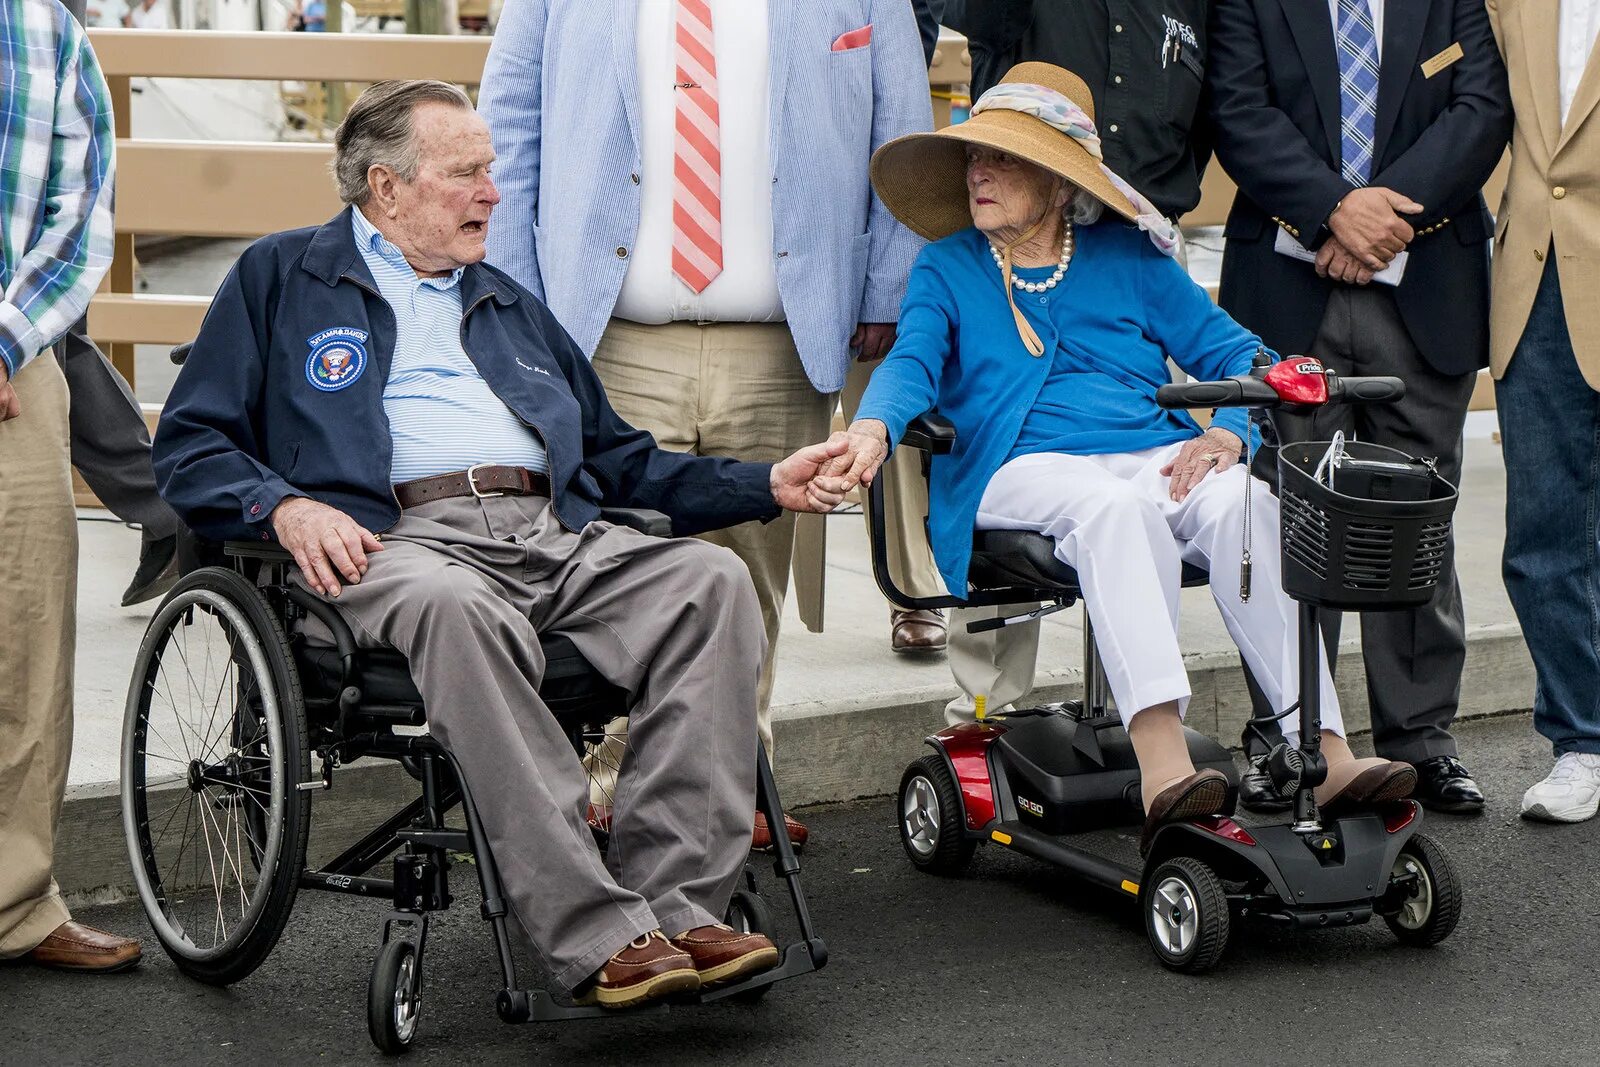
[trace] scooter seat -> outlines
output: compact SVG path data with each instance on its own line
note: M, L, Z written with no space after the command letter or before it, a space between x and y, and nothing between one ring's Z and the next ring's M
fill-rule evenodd
M1079 578L1074 568L1062 562L1055 554L1055 541L1048 536L1028 530L977 530L974 534L973 550L969 570L969 581L974 589L1006 588L1023 586L1035 587L1076 597L1080 590ZM1208 584L1207 571L1184 563L1181 583L1187 587Z

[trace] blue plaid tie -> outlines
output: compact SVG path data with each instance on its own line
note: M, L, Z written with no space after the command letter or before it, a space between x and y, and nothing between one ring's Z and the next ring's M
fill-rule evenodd
M1340 0L1336 31L1338 60L1340 69L1342 176L1353 185L1365 186L1370 178L1374 147L1376 110L1379 75L1379 58L1373 20L1367 0Z

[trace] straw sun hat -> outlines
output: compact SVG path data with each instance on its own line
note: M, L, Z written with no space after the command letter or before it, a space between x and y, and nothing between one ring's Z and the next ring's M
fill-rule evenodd
M1028 62L1013 66L996 86L980 98L971 119L935 132L906 135L884 144L872 157L870 173L877 195L896 218L925 239L938 240L972 225L966 182L968 145L985 146L1037 165L1065 179L1102 202L1106 207L1131 222L1148 213L1137 207L1079 137L1069 135L1034 113L1008 109L1004 104L985 108L986 101L1010 96L1007 87L1016 86L1049 110L1051 94L1066 98L1089 118L1089 135L1093 137L1094 104L1085 82L1064 68L1041 62Z

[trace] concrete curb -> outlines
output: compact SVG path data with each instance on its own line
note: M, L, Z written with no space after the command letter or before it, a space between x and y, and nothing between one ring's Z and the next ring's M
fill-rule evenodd
M923 737L943 726L943 708L953 692L949 684L909 690L890 703L880 697L783 706L774 724L777 774L786 805L791 808L888 794L895 789L905 765L921 753ZM132 882L123 835L117 783L79 786L69 790L58 831L55 875L70 904L105 903L128 896ZM330 858L417 795L415 783L396 765L369 760L338 770L331 793L314 793L310 859L314 863ZM1462 720L1530 708L1534 671L1518 627L1508 623L1470 629L1459 716ZM1235 654L1215 652L1187 657L1193 693L1188 714L1190 726L1235 745L1251 706ZM1338 687L1347 725L1352 734L1370 729L1365 676L1356 640L1342 644ZM1072 669L1041 673L1032 700L1039 704L1078 696L1082 672Z

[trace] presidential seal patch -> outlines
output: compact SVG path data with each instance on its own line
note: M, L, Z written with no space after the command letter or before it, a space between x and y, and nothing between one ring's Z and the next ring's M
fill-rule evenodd
M363 343L369 338L367 332L347 327L335 327L320 332L307 340L311 350L306 367L306 378L316 388L325 392L339 391L354 383L364 371L369 357Z

